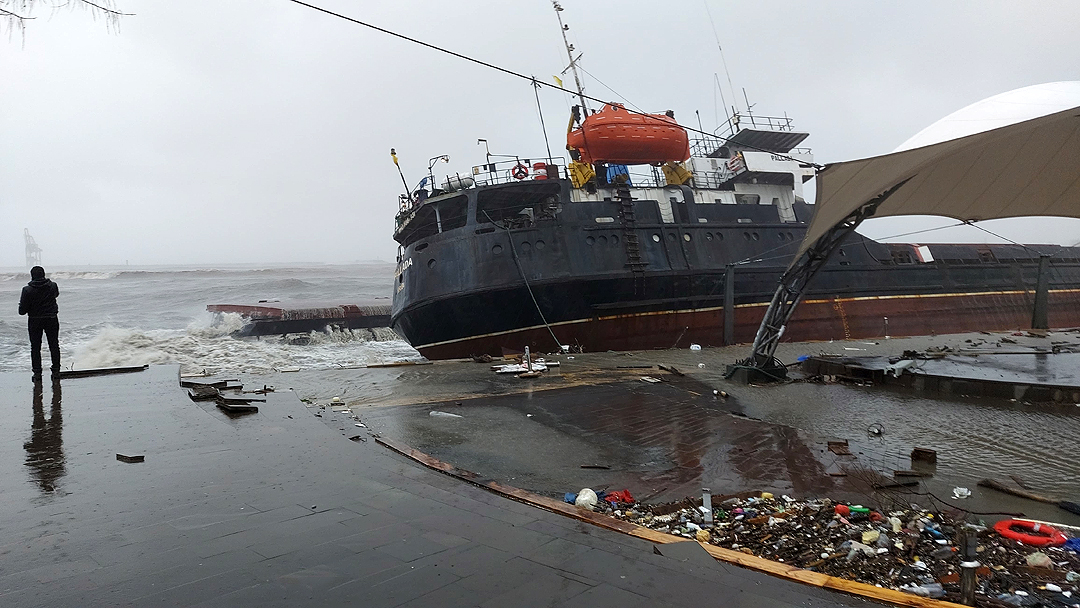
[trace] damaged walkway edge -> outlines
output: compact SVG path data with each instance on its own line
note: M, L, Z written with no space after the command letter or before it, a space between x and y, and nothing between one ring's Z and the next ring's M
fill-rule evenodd
M377 443L424 466L516 501L601 527L660 544L695 542L685 538L660 532L576 507L567 503L503 484L434 458L405 444L387 438L376 438ZM706 543L698 543L713 557L719 561L743 567L802 584L850 594L895 605L916 608L969 608L960 604L927 598L799 568Z

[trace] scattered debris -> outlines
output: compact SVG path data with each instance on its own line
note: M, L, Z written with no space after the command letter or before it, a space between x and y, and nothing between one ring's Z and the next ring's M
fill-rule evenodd
M916 461L930 463L937 463L937 452L931 449L915 447L911 452L910 457L913 462Z
M968 488L962 487L954 487L953 492L953 499L965 499L971 497L971 492Z
M464 417L458 414L434 410L429 412L429 416L433 417L454 418L461 418Z
M574 502L575 506L581 507L592 511L598 503L598 498L596 493L592 489L584 488L577 493Z
M693 351L701 351L702 347L698 344L691 344L690 346L690 350Z
M591 469L606 470L610 470L611 467L607 465L591 464L584 464L580 465L580 469Z
M684 373L673 366L665 365L661 365L656 366L661 370L666 371L680 377L685 376L685 373Z
M128 455L117 453L115 458L119 461L126 463L141 463L145 461L145 455Z
M663 381L661 379L649 376L642 376L639 380L649 383L659 383Z
M959 539L964 535L978 536L976 605L986 607L1007 604L1033 606L1037 603L1025 600L1037 598L1045 606L1070 607L1078 602L1072 596L1080 592L1080 545L1076 553L1064 547L1040 547L1037 551L982 525L956 520L947 514L911 505L883 512L863 506L836 503L828 499L800 500L756 492L736 497L711 497L713 525L706 522L699 497L652 507L601 502L596 508L614 517L656 530L822 573L923 596L959 601L962 554ZM1016 604L1010 598L1024 598Z
M848 440L844 440L840 441L827 441L828 450L834 454L842 456L848 456L853 455L849 448L849 444Z

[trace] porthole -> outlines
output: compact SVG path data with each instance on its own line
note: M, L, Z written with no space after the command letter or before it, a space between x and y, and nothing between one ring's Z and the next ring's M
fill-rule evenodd
M586 244L592 246L595 242L595 238L591 236L587 236L585 240Z
M617 235L613 235L610 237L610 241L612 245L617 245L619 242L619 238Z
M655 242L660 242L661 238L659 234L653 234L652 236L652 240Z
M415 251L418 252L422 251L428 247L429 245L430 244L425 242L420 244L415 247Z
M724 240L724 235L721 233L716 233L715 237L716 235L717 240L721 241Z
M692 239L691 235L688 233L684 233L683 238L684 241L686 242L690 242Z
M606 245L608 240L606 236L600 235L597 239L600 245Z
M782 232L781 232L777 234L778 238L778 239L782 241L786 238L784 233Z
M795 236L792 233L788 232L787 235L788 240L795 240Z
M846 253L844 249L840 247L839 251L839 255L842 257L846 257Z
M743 235L746 240L751 240L751 237L749 232L744 232Z
M706 240L710 241L714 239L714 237L712 233L711 232L707 232L705 236Z
M522 242L521 247L522 252L526 253L530 252L532 247L530 243L526 241L527 242Z
M427 263L427 265L429 269L433 269L436 265L436 260L434 259L429 259Z
M760 238L758 233L754 232L752 234L752 239L756 241Z
M545 248L546 244L543 240L539 240L535 242L535 246L537 250L540 250Z
M492 247L492 253L497 255L502 253L503 249L502 245L496 244Z

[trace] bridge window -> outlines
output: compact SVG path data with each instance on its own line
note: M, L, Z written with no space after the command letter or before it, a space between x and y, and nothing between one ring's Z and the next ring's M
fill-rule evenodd
M442 231L446 231L465 227L467 220L468 199L467 195L460 195L437 203L441 220Z
M560 181L547 182L541 181L480 191L477 196L477 204L476 221L481 223L509 221L513 224L529 225L537 218L553 216L558 206L560 189Z

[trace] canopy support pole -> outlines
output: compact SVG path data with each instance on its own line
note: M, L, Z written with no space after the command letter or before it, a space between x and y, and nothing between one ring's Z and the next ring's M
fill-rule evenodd
M824 234L785 271L755 337L752 354L747 358L728 367L728 376L746 382L755 382L779 380L786 376L786 368L774 359L774 354L788 322L805 293L808 284L850 234L866 219L872 216L881 204L909 180L904 180L878 196L862 205Z

